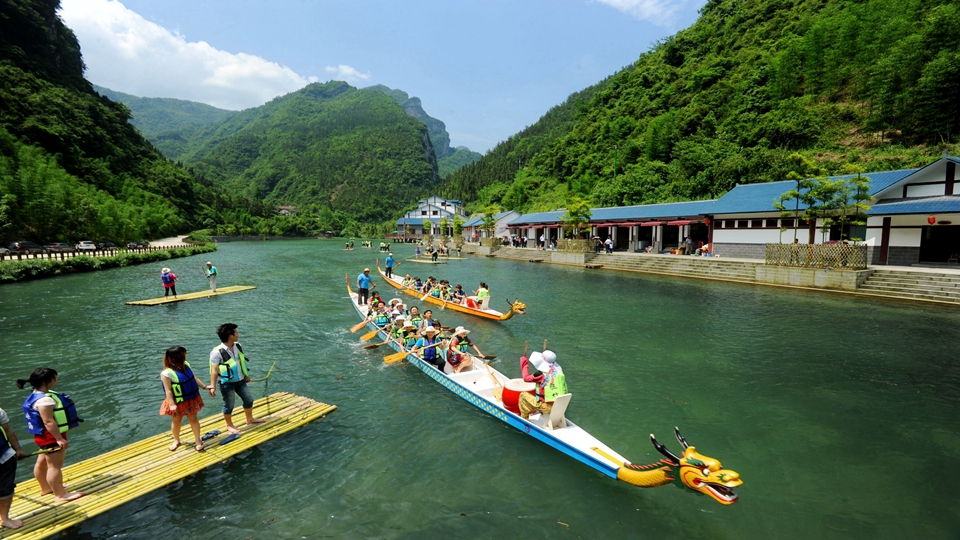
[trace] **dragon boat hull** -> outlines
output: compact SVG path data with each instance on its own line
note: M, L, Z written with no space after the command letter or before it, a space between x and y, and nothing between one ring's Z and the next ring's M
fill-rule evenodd
M383 279L393 287L411 296L413 296L427 303L455 311L483 318L488 320L503 321L510 319L514 314L513 310L505 313L490 309L485 310L472 308L451 302L445 302L441 299L430 296L424 298L416 290L403 286L401 278L395 277L387 277L385 273L379 266L379 261L377 261L377 269Z
M563 453L609 477L624 480L619 474L627 460L565 417L565 427L552 429L545 428L548 419L538 413L532 413L530 421L504 408L493 395L494 385L491 377L496 377L502 385L511 379L492 367L486 368L475 363L469 371L465 370L458 374L445 373L414 355L409 353L405 359L443 387L472 405L523 433ZM367 306L358 305L357 294L351 290L348 278L347 285L348 293L357 312L362 318L366 317ZM383 340L387 339L387 333L381 330L377 334ZM399 352L401 347L392 341L389 346ZM378 328L372 321L366 325L372 330Z

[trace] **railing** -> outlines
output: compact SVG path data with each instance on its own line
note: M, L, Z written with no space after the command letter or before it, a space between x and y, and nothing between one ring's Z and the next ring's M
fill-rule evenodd
M64 260L78 256L105 257L111 257L121 253L144 253L167 250L177 248L187 248L192 246L202 244L190 243L185 244L169 245L154 247L150 246L138 248L121 248L89 250L79 250L59 251L45 250L41 253L19 253L11 252L6 255L0 255L0 261L41 259Z
M819 268L865 269L867 265L867 246L862 244L839 244L766 244L765 255L765 261L766 265Z
M565 239L567 238L558 240L557 250L561 252L580 253L591 253L596 251L596 245L593 240L575 239Z

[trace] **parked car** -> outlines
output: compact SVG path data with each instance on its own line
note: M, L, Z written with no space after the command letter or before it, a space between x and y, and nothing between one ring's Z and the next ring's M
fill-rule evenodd
M91 241L80 241L76 246L77 251L95 251L98 247Z
M11 252L10 251L10 250L4 247L0 247L0 256L9 256Z
M37 254L45 252L44 248L33 242L27 241L12 242L8 247L11 252L15 254L28 254L30 253Z
M97 244L97 249L104 250L115 250L120 248L115 244L116 243L111 242L103 242Z
M46 244L44 247L48 252L69 252L74 251L74 247L62 242Z
M132 241L134 242L129 242L126 247L129 249L138 249L142 248L149 247L149 242L143 241Z

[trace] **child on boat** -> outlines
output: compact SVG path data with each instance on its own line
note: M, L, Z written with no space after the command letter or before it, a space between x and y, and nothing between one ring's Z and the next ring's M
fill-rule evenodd
M160 375L165 397L160 408L160 414L171 416L171 430L173 437L173 442L168 449L174 452L180 445L180 432L183 418L186 417L194 434L196 451L202 451L204 447L201 437L198 414L204 405L199 389L207 390L211 388L195 375L186 359L186 349L180 345L166 350L163 361L164 369Z
M73 501L82 497L83 493L68 493L64 487L62 477L62 469L68 444L66 435L68 430L79 425L80 420L77 416L76 408L69 396L51 391L58 381L57 371L50 368L36 368L27 379L16 380L17 387L23 389L28 382L33 390L24 403L23 409L27 424L28 432L34 435L34 441L41 450L52 450L39 455L33 471L41 489L41 495L55 494L55 502Z

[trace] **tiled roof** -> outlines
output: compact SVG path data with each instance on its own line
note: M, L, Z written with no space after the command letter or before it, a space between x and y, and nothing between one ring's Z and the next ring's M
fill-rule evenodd
M463 224L464 227L477 227L481 225L483 220L484 214L481 213L475 216ZM500 212L494 215L495 220L499 220L515 211L511 210L509 211Z
M714 214L733 214L767 212L777 211L773 204L784 193L795 188L797 182L789 180L773 182L737 186L719 199L710 211ZM875 195L920 169L905 169L894 171L865 173L870 179L870 194ZM829 177L832 180L851 178L856 175L841 175ZM795 202L791 200L784 203L790 208L795 208ZM806 205L800 203L800 210L806 209Z
M424 217L410 218L399 218L396 223L398 225L417 225L422 226L425 220L429 221L432 223L438 223L443 218L438 217L430 218L423 216Z
M919 197L900 199L889 199L870 208L867 213L874 216L885 215L952 213L960 213L960 195L946 195L948 196Z
M616 207L597 208L591 209L592 214L590 219L592 223L608 222L612 220L662 219L698 216L708 211L715 200L706 201L697 201ZM547 224L559 222L565 211L552 211L529 214L525 214L511 221L508 226Z

